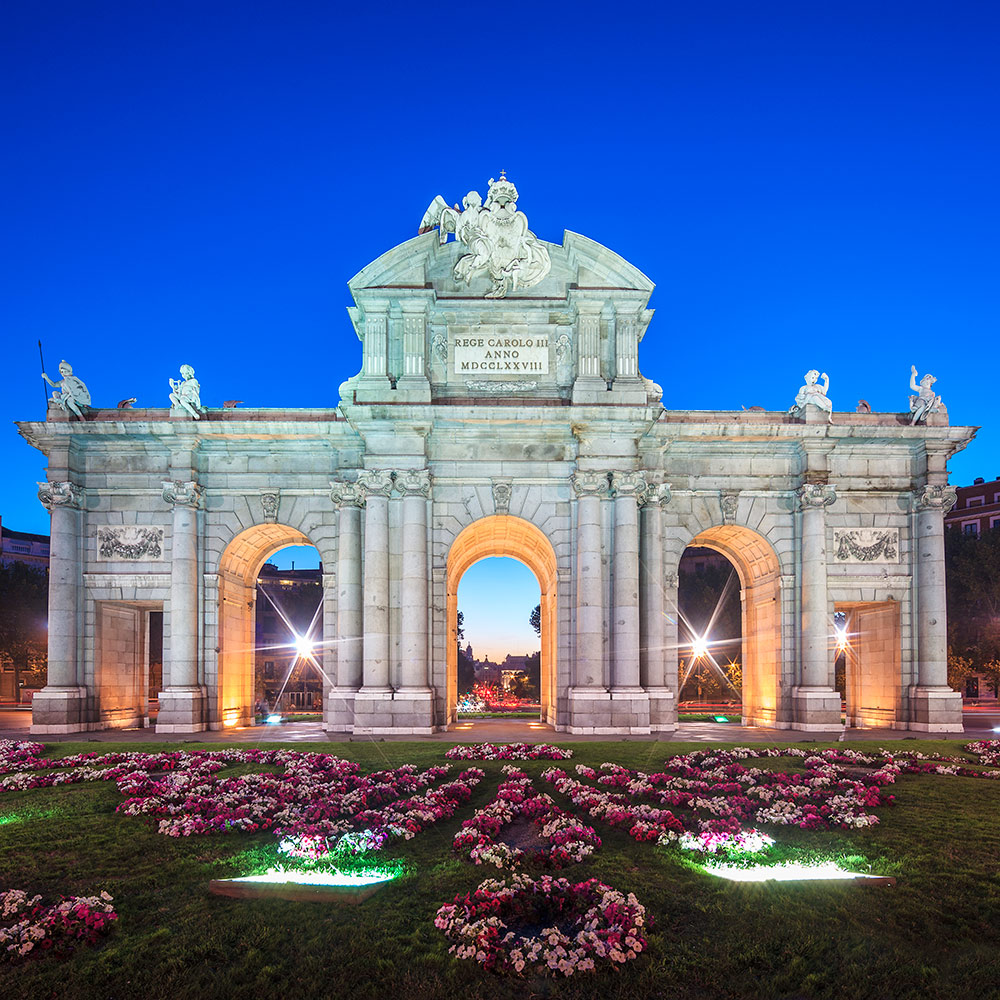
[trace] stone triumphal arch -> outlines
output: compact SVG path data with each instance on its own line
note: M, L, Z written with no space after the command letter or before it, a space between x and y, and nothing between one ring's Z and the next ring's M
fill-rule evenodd
M486 555L513 556L534 571L541 591L543 716L559 731L617 734L669 731L676 726L678 683L677 565L687 545L706 546L724 554L738 571L743 604L744 716L752 723L814 731L839 727L842 707L834 685L834 613L846 615L852 636L846 698L849 723L931 731L961 728L961 699L947 687L942 515L953 501L945 463L972 438L972 428L951 427L939 398L923 385L907 413L844 412L833 409L825 376L811 370L787 411L672 411L657 385L639 373L639 345L650 327L652 282L619 255L575 232L549 244L531 234L505 176L454 209L436 198L414 238L382 255L352 278L350 318L361 345L361 367L325 410L207 408L192 365L173 381L169 408L124 411L90 406L85 360L59 383L45 421L20 423L20 433L49 459L39 498L51 511L49 680L33 707L33 731L50 734L141 723L145 693L138 667L151 613L163 615L163 675L156 728L177 734L250 722L254 581L267 555L292 542L315 545L323 562L322 649L324 724L330 733L429 733L455 716L455 598L462 572Z

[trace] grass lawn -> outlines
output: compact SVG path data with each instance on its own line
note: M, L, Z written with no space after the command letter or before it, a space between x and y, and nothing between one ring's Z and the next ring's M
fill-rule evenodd
M500 778L501 762L477 763L488 775L455 816L386 851L408 862L409 872L360 905L229 900L208 894L209 879L245 873L240 855L274 841L272 834L169 838L156 833L154 822L114 814L121 799L113 781L0 794L0 888L23 888L53 902L60 896L111 892L120 919L109 937L61 962L47 959L0 967L0 997L33 1000L276 998L446 998L450 1000L509 997L694 998L939 998L949 1000L1000 998L1000 782L939 775L901 776L891 788L896 805L879 808L880 825L859 831L771 830L781 843L844 851L866 857L873 873L896 876L896 887L865 887L841 883L733 884L702 873L671 851L634 841L624 832L596 822L604 846L586 861L557 873L577 882L594 876L625 892L633 891L653 918L648 950L625 966L562 979L497 977L470 961L454 959L433 920L438 907L499 873L453 856L450 843L461 822L492 799ZM290 749L337 753L372 771L409 762L421 767L445 762L443 743L293 744ZM698 748L692 744L641 742L572 743L574 757L562 767L611 761L650 772L658 770L666 756ZM53 756L95 750L164 750L163 744L66 744L50 747ZM954 755L959 743L909 740L885 747ZM535 779L551 762L529 761L518 765ZM535 784L573 812L570 802L537 779ZM184 744L182 749L219 749L220 744Z

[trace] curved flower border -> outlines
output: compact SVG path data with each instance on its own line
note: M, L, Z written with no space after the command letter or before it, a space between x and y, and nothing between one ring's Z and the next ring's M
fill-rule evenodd
M537 793L529 777L514 765L507 765L502 769L506 779L500 784L495 799L462 824L453 841L453 849L463 853L476 864L493 864L497 867L511 869L529 860L558 867L581 861L601 845L601 839L593 828L584 824L558 807L548 795ZM537 829L542 840L549 844L546 850L529 853L496 840L497 834L519 817L529 819Z
M547 744L527 744L523 743L501 744L482 743L471 745L455 745L444 754L448 760L515 760L520 761L544 759L555 760L569 759L574 755L571 750Z
M595 879L572 884L567 879L544 876L536 880L522 874L514 874L507 880L485 880L475 891L439 908L434 923L453 942L448 951L460 958L473 958L490 971L520 973L527 968L538 973L567 976L596 969L598 959L619 965L637 957L648 945L643 931L648 922L645 909L631 892L627 895ZM552 921L535 934L519 932L518 927L528 927Z

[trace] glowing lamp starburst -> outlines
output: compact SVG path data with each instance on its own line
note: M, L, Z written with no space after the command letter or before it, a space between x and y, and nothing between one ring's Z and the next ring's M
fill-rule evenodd
M311 658L314 646L312 642L307 636L296 637L294 644L297 656L302 659L306 659Z
M703 637L697 637L692 644L692 654L695 659L699 659L706 656L708 653L708 641Z

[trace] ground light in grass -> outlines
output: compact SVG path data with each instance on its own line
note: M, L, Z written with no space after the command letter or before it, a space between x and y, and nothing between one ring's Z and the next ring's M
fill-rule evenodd
M773 865L744 866L726 863L713 862L697 866L703 871L711 875L737 882L852 880L869 884L894 885L896 880L891 877L877 876L854 872L840 868L836 862L830 861L811 862L789 861Z

